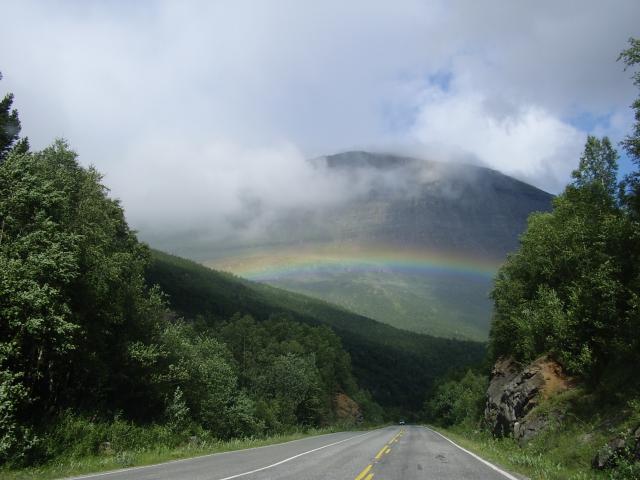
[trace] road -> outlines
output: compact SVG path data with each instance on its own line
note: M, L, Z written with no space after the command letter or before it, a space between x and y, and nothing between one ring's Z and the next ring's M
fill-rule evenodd
M450 480L518 480L515 476L509 474L462 449L432 430L419 426L395 426L364 432L343 432L307 438L281 444L204 456L145 467L134 468L74 478L102 480L272 480L278 479L289 480L410 480L427 479Z

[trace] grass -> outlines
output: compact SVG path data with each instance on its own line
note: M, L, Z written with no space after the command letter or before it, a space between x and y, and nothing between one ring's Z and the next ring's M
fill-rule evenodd
M557 413L561 419L527 443L523 447L511 438L495 438L486 430L462 425L436 429L463 447L507 470L527 476L532 480L636 480L640 478L640 464L621 460L614 470L596 471L591 468L591 462L596 452L612 438L636 428L640 421L640 404L636 399L624 404L602 406L602 400L586 394L580 389L574 389L541 404L537 409L539 414Z
M493 438L487 431L469 430L457 427L452 429L434 428L455 442L485 459L505 469L528 477L532 480L581 480L600 479L604 478L593 473L583 466L569 466L558 460L557 456L530 449L519 447L516 442L509 438L499 439Z
M0 468L0 480L48 480L92 473L96 473L125 468L142 466L224 452L264 446L296 440L308 437L337 432L346 430L340 426L333 427L317 428L302 430L260 438L235 439L226 441L214 440L188 441L181 445L173 446L159 444L117 451L94 454L77 455L69 454L59 456L40 466L17 469Z

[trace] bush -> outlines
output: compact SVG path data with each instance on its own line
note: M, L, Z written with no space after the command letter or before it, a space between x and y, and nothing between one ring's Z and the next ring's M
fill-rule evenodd
M458 380L448 380L436 387L433 394L426 401L424 407L426 417L430 420L443 426L462 425L472 426L477 425L481 422L485 399L485 394L488 384L488 377L469 370Z

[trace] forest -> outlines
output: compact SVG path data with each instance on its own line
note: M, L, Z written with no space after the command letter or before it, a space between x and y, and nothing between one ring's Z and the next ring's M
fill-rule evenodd
M20 122L8 95L2 103L2 138L0 166L0 341L0 462L17 465L47 460L73 448L74 437L86 441L80 430L102 423L131 422L140 425L161 424L173 442L202 431L216 438L249 437L285 431L294 426L320 426L335 423L333 397L338 391L370 403L371 421L378 420L379 410L358 387L340 339L326 327L303 325L275 315L258 325L250 316L230 315L214 328L179 318L169 309L165 293L145 281L145 272L151 261L150 251L127 226L121 204L110 198L97 170L82 167L68 144L60 140L40 152L30 152L27 139L18 139ZM100 443L111 439L97 434L84 453L97 452ZM59 435L66 435L68 442L59 442Z
M0 413L0 462L6 469L76 460L108 452L122 467L133 463L124 453L159 446L176 448L192 442L268 437L302 429L372 425L416 413L433 381L452 367L476 363L486 353L484 344L416 335L374 321L323 302L207 269L193 262L149 249L127 225L122 205L112 198L97 169L82 166L67 141L59 140L41 151L31 151L27 137L21 137L20 120L9 93L0 104ZM358 406L345 416L336 400L339 395Z
M577 168L572 174L572 181L555 200L552 212L532 215L518 251L510 256L497 275L492 296L496 308L490 338L489 354L492 360L508 354L525 363L543 353L550 353L565 365L570 373L581 378L594 388L638 386L637 376L631 367L640 361L640 272L640 97L633 104L636 122L621 146L637 167L618 182L618 154L609 139L589 136ZM640 40L631 39L629 48L619 56L628 68L640 64ZM633 75L635 85L640 87L640 71Z
M182 316L203 324L214 325L240 311L260 321L268 320L272 315L284 316L298 322L315 326L325 325L338 335L351 360L352 368L359 385L369 392L377 403L385 408L390 418L401 416L414 416L420 409L425 395L435 380L453 368L481 363L487 349L483 343L440 338L401 330L353 313L328 303L267 285L248 281L227 273L215 271L191 261L152 250L152 260L145 275L149 284L157 285L167 294L171 308Z
M486 366L452 373L439 379L424 405L425 417L435 423L462 433L463 437L475 439L480 447L502 453L502 458L520 459L516 467L527 470L535 478L594 478L586 474L599 445L607 443L616 432L628 443L608 464L614 468L605 478L636 479L640 474L640 468L629 433L640 426L640 383L636 369L640 361L640 195L640 96L632 105L635 121L631 132L620 144L636 168L621 177L618 172L619 153L607 137L589 136L570 183L554 200L552 212L531 214L526 232L521 236L519 250L510 255L497 274L491 296L495 303ZM521 448L509 439L494 440L486 423L485 406L491 365L504 358L513 358L523 367L544 355L559 363L572 380L572 388L562 396L541 403L539 414L555 419L548 431ZM628 69L640 65L640 39L631 39L619 58ZM640 88L640 71L632 76L635 85Z

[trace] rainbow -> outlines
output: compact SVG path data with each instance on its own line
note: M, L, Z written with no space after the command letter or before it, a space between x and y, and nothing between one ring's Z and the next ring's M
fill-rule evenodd
M413 249L400 249L387 246L363 246L327 245L313 247L272 249L247 253L206 262L208 266L227 271L251 280L265 281L303 275L311 275L319 273L346 272L377 272L392 271L413 274L449 274L470 276L488 279L493 278L500 265L499 260L474 258L449 252Z

